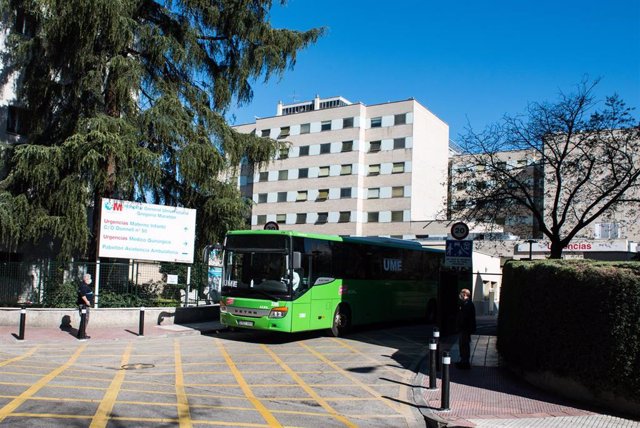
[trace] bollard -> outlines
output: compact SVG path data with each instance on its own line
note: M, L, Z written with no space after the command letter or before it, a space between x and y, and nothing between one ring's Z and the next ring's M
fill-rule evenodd
M84 308L81 308L81 316L80 323L77 335L77 338L81 340L86 338L86 314L87 312L86 307L82 307Z
M441 370L441 365L439 345L439 341L440 333L438 328L434 326L433 331L433 338L435 339L436 347L436 354L435 358L436 364L436 370L439 371Z
M429 384L429 389L435 390L437 387L436 361L437 357L436 354L437 344L436 339L431 339L429 346L430 355Z
M449 352L443 352L442 365L443 363L442 381L441 406L441 410L450 410L450 381L449 374L450 360L451 360Z
M20 320L19 331L18 340L24 340L25 336L25 330L26 312L26 308L23 306L20 311Z
M144 336L144 323L145 311L145 307L143 306L141 307L140 307L139 326L139 331L138 336Z

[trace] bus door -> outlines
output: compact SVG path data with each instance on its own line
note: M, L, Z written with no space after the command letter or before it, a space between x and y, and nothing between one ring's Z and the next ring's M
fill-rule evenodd
M294 250L293 255L291 270L292 268L292 297L291 314L292 331L297 331L308 330L310 326L311 310L311 294L309 291L309 279L307 275L308 269L306 269L302 262L302 256L300 252Z

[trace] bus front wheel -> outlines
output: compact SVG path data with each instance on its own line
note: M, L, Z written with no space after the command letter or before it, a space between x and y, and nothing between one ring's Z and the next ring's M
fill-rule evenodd
M350 311L348 307L344 305L339 305L336 309L334 314L333 321L331 329L333 336L337 337L341 337L347 334L349 330L351 323L351 315Z

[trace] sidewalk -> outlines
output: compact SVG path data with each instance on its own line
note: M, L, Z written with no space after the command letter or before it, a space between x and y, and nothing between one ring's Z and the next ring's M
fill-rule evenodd
M198 335L224 328L217 320L199 323L158 325L154 323L146 323L144 327L144 337L139 336L138 325L127 327L120 326L111 328L93 328L90 323L86 332L92 341L124 340L138 338L143 339L149 337L166 337L184 335ZM19 330L19 325L13 326L0 326L0 347L4 344L34 344L58 342L77 342L77 325L66 328L25 327L24 340L18 340Z
M439 427L582 427L629 427L640 428L640 422L597 413L591 410L587 406L571 402L539 389L523 381L501 365L496 349L496 336L472 336L471 348L472 352L471 370L458 370L453 363L459 360L459 352L455 335L447 338L441 344L442 351L449 351L451 355L450 378L450 410L441 410L441 379L437 379L437 390L429 390L429 355L424 359L414 382L414 400L423 414L428 426Z

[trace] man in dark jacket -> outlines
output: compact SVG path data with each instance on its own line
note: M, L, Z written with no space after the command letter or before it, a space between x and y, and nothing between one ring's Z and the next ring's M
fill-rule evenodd
M89 322L89 309L94 303L94 294L92 289L90 285L92 281L92 278L90 274L87 273L83 275L82 283L80 283L77 294L78 294L77 303L79 307L79 313L82 318L82 310L86 308L86 312L84 328L79 329L78 338L83 339L87 339L91 337L85 335L81 338L83 330L86 334L86 328Z
M475 307L471 299L471 292L467 289L462 289L459 296L461 302L458 317L459 339L460 361L455 364L458 369L470 369L470 348L471 334L475 333L476 329L476 322Z

